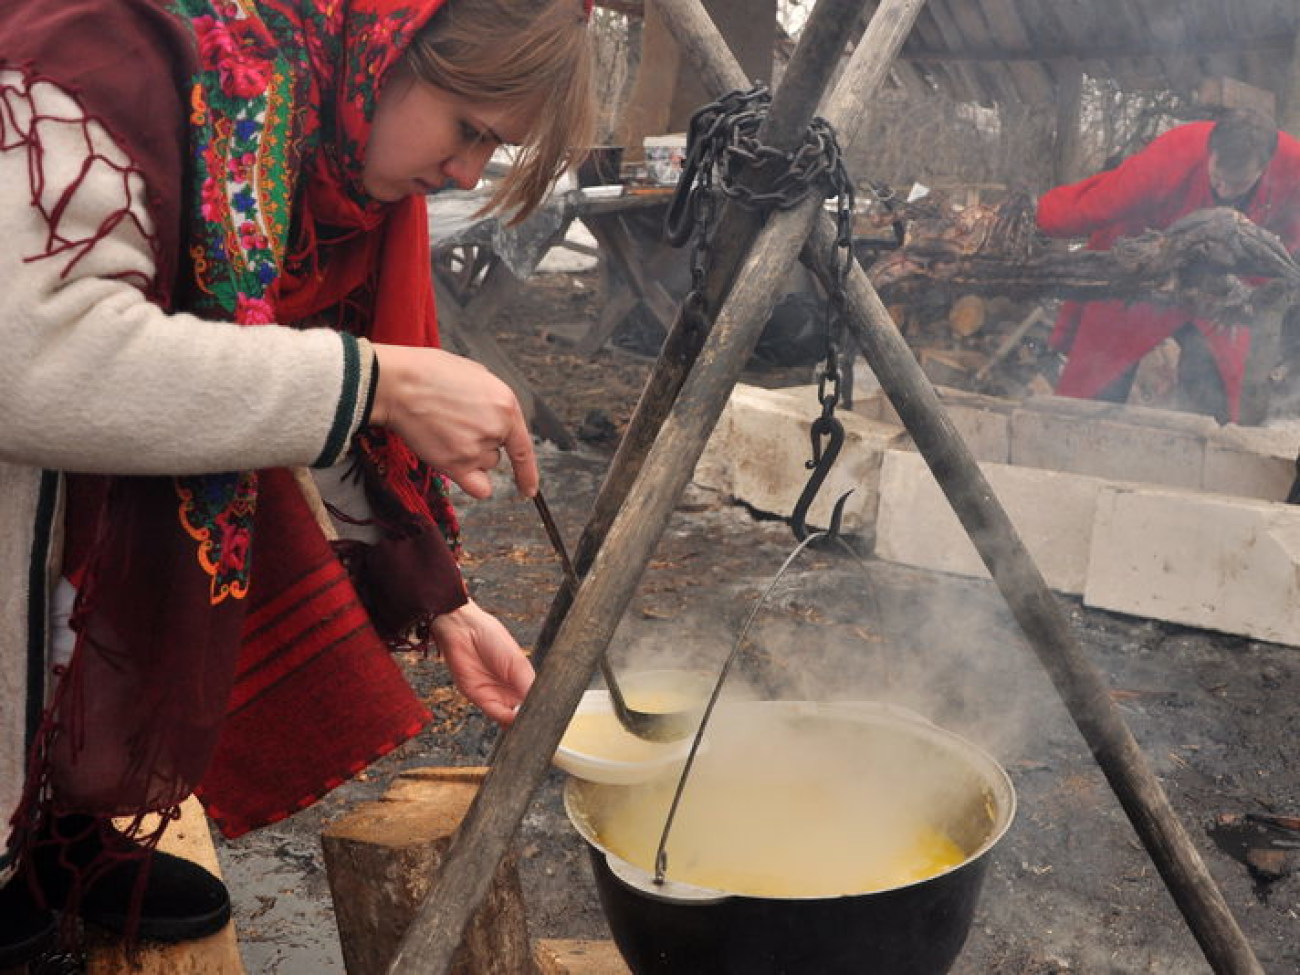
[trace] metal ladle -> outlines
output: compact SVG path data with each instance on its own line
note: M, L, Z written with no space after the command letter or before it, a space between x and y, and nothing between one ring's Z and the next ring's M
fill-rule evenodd
M698 715L690 711L644 712L629 707L606 655L602 653L599 658L599 666L608 690L615 715L622 727L635 736L649 741L666 742L679 740L689 736L695 731ZM575 597L581 583L562 536L545 500L539 488L533 500L552 546L560 560L567 584Z

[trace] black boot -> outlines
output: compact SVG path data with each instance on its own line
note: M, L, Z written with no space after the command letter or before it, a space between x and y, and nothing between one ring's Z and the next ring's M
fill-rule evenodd
M52 911L38 905L24 876L13 876L0 890L0 970L20 967L34 961L53 946L57 930L56 916Z
M192 862L160 851L149 851L112 828L108 823L86 815L55 816L49 839L38 843L32 862L41 887L53 908L61 909L66 905L84 920L117 933L132 931L139 939L169 942L185 941L211 935L225 926L232 912L228 891L219 879ZM146 871L138 915L132 928L132 908L142 870Z

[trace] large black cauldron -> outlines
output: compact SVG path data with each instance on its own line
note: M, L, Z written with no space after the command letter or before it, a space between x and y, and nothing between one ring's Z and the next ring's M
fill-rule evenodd
M757 719L770 735L785 736L793 721L801 736L824 727L846 777L871 773L875 755L889 754L893 766L917 769L908 782L936 804L929 820L950 835L968 855L958 866L932 877L888 890L835 897L758 897L673 882L670 855L668 882L656 886L652 874L608 852L601 842L602 812L619 801L618 792L634 787L599 785L571 778L564 794L570 819L589 844L598 893L616 944L635 975L943 975L957 958L966 938L991 850L1011 824L1016 800L1008 777L992 758L968 742L905 711L872 705L819 705L806 702L764 702L726 706L746 710L745 721ZM817 829L816 821L790 824L790 829ZM763 750L761 738L752 747Z

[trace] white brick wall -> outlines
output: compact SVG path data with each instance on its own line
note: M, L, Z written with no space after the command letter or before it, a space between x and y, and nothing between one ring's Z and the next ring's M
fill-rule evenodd
M1099 607L1300 646L1300 506L1281 505L1295 475L1300 430L1220 427L1208 417L1054 397L1035 397L1021 404L942 389L943 406L979 461L995 493L1050 586ZM824 527L832 501L850 487L857 488L846 513L845 529L875 538L877 557L938 571L987 576L981 560L884 396L876 393L839 415L848 432L846 447L809 521ZM788 516L807 479L808 429L818 410L814 386L773 392L739 385L696 471L696 481L775 515Z

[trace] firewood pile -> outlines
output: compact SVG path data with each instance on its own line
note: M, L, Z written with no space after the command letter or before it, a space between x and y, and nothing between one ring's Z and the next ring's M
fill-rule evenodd
M1048 240L1035 230L1033 197L1014 191L997 203L960 205L938 192L908 203L874 204L855 222L855 244L868 275L934 382L996 395L1017 396L1051 390L1061 361L1045 344L1060 300L1114 300L1177 303L1198 316L1229 325L1249 324L1271 309L1294 305L1300 290L1300 269L1277 237L1229 207L1194 212L1163 232L1152 231L1120 241L1109 251L1084 250L1072 242ZM894 246L884 235L897 235L902 227L901 242Z
M1055 301L1049 296L1003 294L945 279L954 269L978 257L1018 267L1040 246L1035 229L1032 198L1016 193L997 204L958 204L945 192L931 192L916 200L883 204L878 199L855 220L855 248L859 258L928 375L936 384L1013 397L1051 390L1060 367L1059 357L1046 346L1055 313Z

